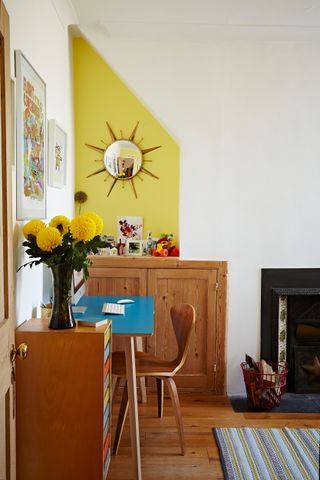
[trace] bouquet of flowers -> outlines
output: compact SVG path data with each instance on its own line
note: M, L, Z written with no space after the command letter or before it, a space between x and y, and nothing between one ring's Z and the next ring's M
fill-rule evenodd
M100 237L103 229L103 219L93 211L85 214L77 216L71 221L66 217L62 215L56 216L52 218L47 226L42 220L36 219L29 221L23 228L23 233L26 239L22 244L26 248L26 252L30 257L35 259L24 264L20 268L28 265L32 267L41 263L45 263L49 268L59 264L69 265L73 269L77 271L83 270L86 279L88 276L88 268L90 264L88 257L88 253L97 253L99 248L110 247L109 243Z
M43 263L50 267L53 275L53 307L49 327L55 329L72 328L76 326L71 307L71 287L73 271L82 271L85 278L89 276L88 268L91 263L88 253L97 253L98 249L110 246L110 244L100 236L103 229L103 222L100 216L93 212L77 216L71 221L63 215L56 216L46 225L42 220L36 219L29 221L23 228L23 232L26 239L23 243L27 254L33 259L20 267L21 268L27 265L31 267Z

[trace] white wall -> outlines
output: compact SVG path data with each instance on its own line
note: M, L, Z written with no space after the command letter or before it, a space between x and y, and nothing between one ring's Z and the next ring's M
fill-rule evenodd
M10 17L11 69L12 78L14 78L14 50L21 50L30 63L46 83L47 93L47 119L53 118L68 132L68 147L67 154L68 164L66 189L47 188L47 219L58 214L73 215L74 171L73 126L73 115L71 73L71 58L69 50L68 30L67 25L76 21L74 13L63 0L4 0ZM43 269L41 265L30 270L28 266L17 273L15 285L17 325L35 314L43 298ZM17 268L30 259L24 255L22 244L22 227L25 222L17 222L15 211L15 167L13 167L14 231L14 255Z
M225 40L207 38L197 42L182 38L173 40L136 38L108 37L103 31L86 27L81 30L118 74L165 126L181 145L180 247L182 259L223 259L229 262L228 349L228 392L232 395L244 390L239 366L246 351L255 357L259 356L260 334L260 268L265 267L320 267L320 231L319 187L320 183L320 43L316 41L275 40L270 37Z

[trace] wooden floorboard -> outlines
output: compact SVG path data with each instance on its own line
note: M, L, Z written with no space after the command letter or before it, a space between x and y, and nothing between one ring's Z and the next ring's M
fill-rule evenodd
M212 427L283 427L320 428L320 414L267 413L235 413L227 399L208 394L184 393L179 391L185 434L187 451L185 456L181 455L175 420L169 397L166 396L164 406L164 418L157 419L156 395L148 392L148 400L146 404L139 404L139 413L141 444L142 468L142 480L200 480L223 479L223 475L218 450L212 432ZM109 472L108 480L133 480L129 428L129 423L127 419L118 455L112 458ZM115 425L120 400L116 399L113 410L113 427Z

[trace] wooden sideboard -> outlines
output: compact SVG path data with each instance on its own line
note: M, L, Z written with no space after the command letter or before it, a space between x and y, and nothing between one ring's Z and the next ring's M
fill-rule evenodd
M147 295L154 296L155 302L155 334L145 340L144 349L168 360L175 358L177 351L177 347L170 317L170 309L172 305L179 303L190 303L196 308L196 325L186 363L183 368L175 378L178 387L202 390L210 390L217 394L225 394L226 386L226 308L227 286L227 261L203 261L183 260L173 257L166 258L144 257L123 257L91 256L92 264L86 290L87 295ZM120 340L115 338L113 342L114 350L124 349Z
M87 327L78 327L66 330L48 330L48 321L33 319L16 328L16 345L25 342L28 347L28 354L25 360L16 362L16 402L17 480L89 480L106 480L110 459L110 387L110 360L111 322L97 328Z

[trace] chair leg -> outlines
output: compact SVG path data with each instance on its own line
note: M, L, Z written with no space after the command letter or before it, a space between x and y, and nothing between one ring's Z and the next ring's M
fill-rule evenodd
M145 377L138 377L138 382L140 389L140 399L141 403L147 403L146 386L146 384Z
M112 381L112 396L111 398L113 403L115 396L118 390L120 384L121 378L120 376L113 376Z
M162 378L156 378L157 386L157 391L158 411L158 418L162 418L163 416L163 412L164 392L164 382Z
M121 401L116 430L113 445L113 455L117 455L123 430L128 410L129 403L128 400L128 395L127 382L125 382L124 390L123 393Z
M186 448L185 447L185 443L183 427L182 418L179 399L177 390L176 385L172 377L164 377L164 379L169 389L170 394L174 410L179 437L181 449L181 455L185 455Z

